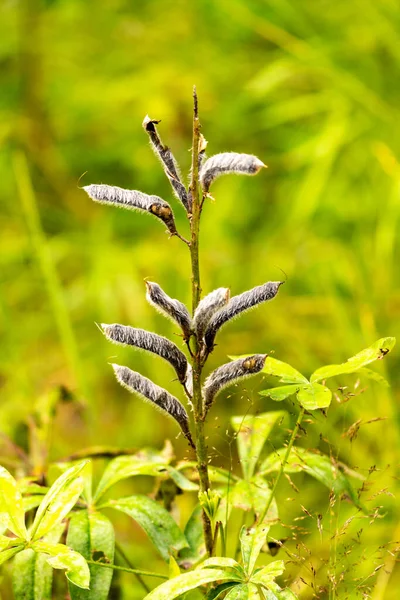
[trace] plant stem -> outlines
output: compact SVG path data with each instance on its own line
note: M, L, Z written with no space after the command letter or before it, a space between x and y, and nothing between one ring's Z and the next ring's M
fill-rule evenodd
M153 577L168 580L168 576L157 573L136 569L131 569L131 568L114 565L113 564L90 560L85 561L90 565L108 568L125 572L132 573L138 575Z
M279 471L273 486L270 497L263 511L258 520L261 524L268 513L275 495L277 488L285 467L288 461L289 456L295 440L305 412L305 409L302 407L299 414L293 431L288 444L286 452L284 457Z
M199 190L199 156L200 124L198 116L198 106L196 88L193 92L194 103L193 126L192 157L192 169L190 189L192 201L191 232L191 240L190 244L192 279L192 308L194 313L199 302L201 293L199 258L199 240L200 208L201 204ZM204 433L203 402L201 387L201 381L202 365L200 353L200 346L194 334L194 348L192 361L193 373L193 395L192 399L194 410L197 464L201 491L205 492L210 488L208 470L208 452ZM202 518L205 543L208 554L212 556L213 544L213 539L211 523L209 517L203 510Z
M133 570L136 571L135 567L134 566L119 543L115 541L115 547L117 551L125 562L128 567ZM140 573L135 573L136 578L138 582L142 585L143 589L148 593L150 592L150 589L145 582L142 577Z

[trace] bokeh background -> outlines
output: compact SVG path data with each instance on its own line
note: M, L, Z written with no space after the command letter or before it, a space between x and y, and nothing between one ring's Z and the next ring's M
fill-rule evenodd
M173 201L169 185L140 125L146 114L162 120L159 129L186 173L190 165L192 86L197 85L202 125L210 155L225 150L257 154L270 168L254 178L222 177L213 188L214 202L208 202L202 219L201 262L203 291L226 285L236 294L268 280L287 279L276 300L223 329L209 368L225 362L227 355L269 351L308 375L320 365L344 360L382 336L400 334L399 246L400 170L399 4L393 0L354 0L350 2L275 0L149 0L140 3L123 0L3 0L0 5L0 201L1 205L0 304L0 429L15 442L26 446L25 424L38 399L63 384L73 396L57 410L50 457L52 461L94 444L125 448L149 445L160 448L165 437L171 438L180 459L187 451L173 424L118 386L107 363L113 361L133 367L180 396L170 370L157 360L107 344L95 324L121 322L174 337L177 331L145 302L145 277L157 282L173 297L190 302L189 259L186 247L177 239L169 239L156 219L92 204L80 186L100 182L138 189ZM341 598L361 598L369 585L373 600L397 599L400 580L396 557L400 532L397 502L400 429L399 362L397 349L375 369L390 380L391 389L353 378L331 384L350 386L329 409L329 421L321 414L309 425L301 443L307 447L333 448L335 455L367 477L370 486L362 498L381 508L374 519L359 519L333 543L328 529L320 536L315 515L329 515L329 492L301 475L294 479L299 491L283 486L280 495L284 521L307 517L307 533L288 548L295 554L309 556L304 567L294 560L288 572L301 599L331 597L317 587L328 585L323 561L331 560L334 544L341 583L336 594ZM220 397L209 425L209 444L216 464L227 464L232 442L228 419L234 414L275 409L276 405L256 393L266 385L256 380ZM119 523L121 538L136 565L157 568L158 556L128 519ZM116 579L115 598L140 599L144 593L129 576ZM182 208L175 202L176 221L183 234L188 230ZM363 419L356 440L343 435L356 420ZM339 529L355 509L344 506L338 518ZM194 500L181 500L181 514L184 521ZM127 482L121 489L126 492L148 484ZM9 442L1 452L13 464ZM296 411L290 400L283 405L293 417ZM5 571L3 598L9 598ZM315 590L310 563L317 569ZM277 432L275 442L282 441L284 432Z

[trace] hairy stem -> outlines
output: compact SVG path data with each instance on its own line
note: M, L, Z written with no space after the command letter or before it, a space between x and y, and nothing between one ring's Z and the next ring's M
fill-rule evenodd
M191 240L190 244L192 277L192 307L194 312L200 300L201 292L199 258L199 232L201 199L200 198L198 161L199 157L200 125L198 114L198 109L196 89L194 88L193 142L192 147L192 171L190 189L192 201L191 230ZM200 347L196 336L194 336L192 365L193 369L193 396L192 400L194 409L196 443L197 465L201 491L207 491L210 487L208 471L208 456L204 430L204 423L203 414L204 410L201 389L201 381L202 365L200 353ZM202 517L205 543L208 554L212 556L213 544L213 539L211 523L207 514L203 511Z
M291 436L279 471L274 483L269 500L266 504L263 511L258 520L261 524L265 518L271 506L273 500L275 496L276 491L285 467L288 461L290 453L297 435L300 426L306 409L302 408L301 409Z

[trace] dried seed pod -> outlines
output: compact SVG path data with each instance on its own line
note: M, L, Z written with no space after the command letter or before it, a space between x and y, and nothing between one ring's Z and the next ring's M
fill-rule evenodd
M223 153L212 156L204 162L199 175L200 181L204 192L208 192L213 181L221 175L232 173L237 174L254 175L258 173L262 168L267 166L255 156L247 154L228 152L230 153Z
M178 300L170 298L162 289L159 285L153 282L146 281L147 292L146 297L149 303L155 307L160 312L172 320L178 323L182 330L186 340L190 337L192 328L191 317L185 305Z
M164 146L157 132L156 125L161 121L157 120L152 120L147 114L143 122L143 127L149 136L152 148L161 161L165 172L177 197L182 203L187 211L190 212L188 202L188 197L186 189L181 180L177 163L170 149L166 146Z
M181 383L185 383L188 366L187 358L174 343L163 337L145 330L117 324L102 324L101 326L107 338L116 343L120 344L133 346L156 354L171 364L175 370Z
M115 186L111 186L103 184L92 184L83 188L86 191L90 198L97 202L108 204L113 204L125 208L147 212L155 216L165 223L170 233L173 235L177 234L173 213L171 207L163 200L159 197L154 195L148 195L142 192L134 190L128 190Z
M187 439L191 447L195 448L190 431L188 414L179 400L170 394L164 389L158 386L145 377L127 367L114 364L112 364L117 379L119 383L131 392L135 392L144 399L149 401L159 408L164 411L178 422L184 435Z
M230 295L230 290L227 288L218 288L203 298L199 303L194 314L193 321L193 327L199 340L203 338L207 325L214 314L228 303Z
M263 369L267 355L263 354L257 354L245 358L241 358L221 366L211 373L204 383L203 390L203 394L205 402L205 412L207 413L219 392L229 385L249 376L259 373Z
M205 341L208 352L212 350L217 332L225 323L261 303L265 302L274 298L283 282L268 282L236 296L232 297L226 307L217 312L208 324L205 334Z

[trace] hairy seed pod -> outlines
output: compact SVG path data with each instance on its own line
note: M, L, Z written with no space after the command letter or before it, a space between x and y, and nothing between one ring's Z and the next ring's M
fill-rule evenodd
M145 330L117 324L102 324L101 326L107 338L112 341L119 344L133 346L156 354L171 364L175 370L181 383L185 383L188 365L186 357L180 349L172 342L162 336L149 332Z
M236 360L221 366L211 373L204 383L203 390L203 394L205 402L205 412L207 413L219 392L228 386L242 379L258 373L263 369L267 355L263 354L257 354L252 356Z
M212 156L204 162L199 175L200 181L204 192L208 192L213 181L221 175L230 173L237 174L254 175L258 173L262 167L266 167L263 162L256 157L252 155L229 152L230 153L223 153Z
M192 448L195 448L190 431L188 414L180 401L164 389L155 384L150 380L127 367L114 364L112 364L117 379L119 383L131 392L135 392L144 399L149 401L175 419L180 426L183 433Z
M177 234L173 213L170 205L156 195L148 195L139 191L133 190L128 190L115 186L111 186L103 184L92 184L83 188L94 201L107 204L111 204L130 209L142 211L149 213L155 216L165 223L170 233L173 235Z
M190 337L192 328L191 317L185 305L178 300L170 298L162 289L159 285L153 282L146 281L147 292L146 297L149 303L155 307L160 312L180 325L186 340Z
M199 340L203 338L207 325L214 314L228 303L230 295L230 290L227 288L218 288L203 298L199 303L194 314L193 321L193 327Z
M265 302L274 298L283 282L268 282L236 296L232 297L226 307L217 312L208 324L205 334L205 339L207 350L210 351L213 349L215 337L219 329L230 320L261 303Z
M168 178L177 197L182 203L187 211L190 212L188 202L188 197L186 189L181 180L177 163L169 148L162 143L157 131L156 126L160 121L158 120L153 120L147 115L143 122L143 127L149 136L152 148L161 161L164 171Z

